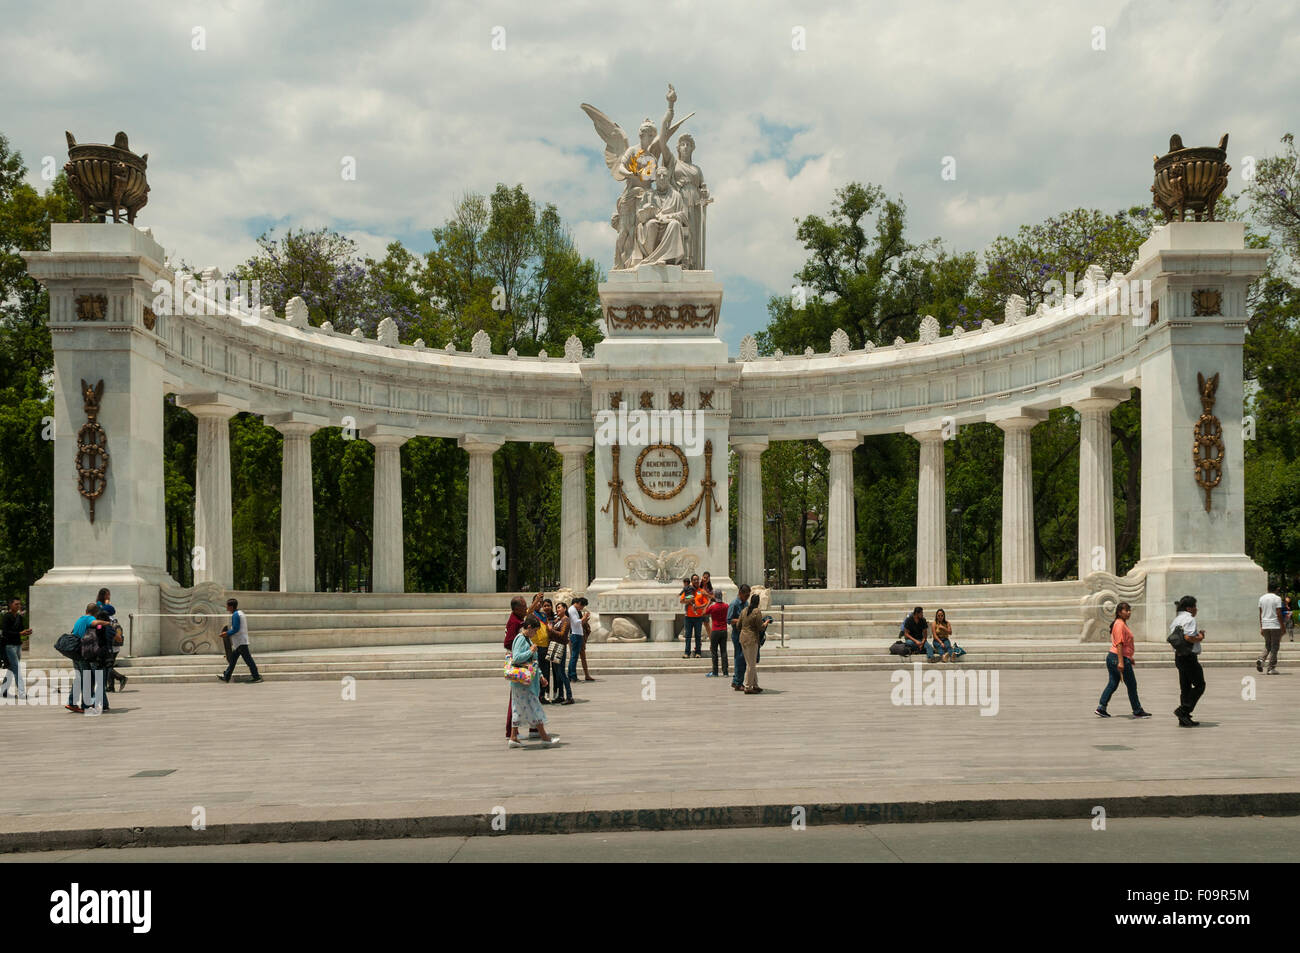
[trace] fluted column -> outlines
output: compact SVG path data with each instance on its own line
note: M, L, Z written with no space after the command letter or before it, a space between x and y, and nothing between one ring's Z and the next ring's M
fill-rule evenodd
M496 573L493 550L496 546L495 511L493 484L493 453L505 443L502 438L477 435L467 435L459 439L459 446L469 453L467 538L466 555L467 563L466 584L467 592L496 592Z
M594 443L592 438L581 439L568 438L555 441L555 448L562 458L561 536L560 557L560 584L578 593L585 591L591 580L588 567L587 499L585 478L586 458Z
M403 503L400 447L415 433L397 428L376 425L368 428L361 434L375 447L372 542L372 591L378 593L404 593L404 548Z
M214 582L226 589L233 588L233 551L229 419L249 406L244 402L221 394L178 395L177 404L187 408L197 419L197 449L195 495L195 543L194 582Z
M912 433L920 444L917 521L917 587L947 586L948 576L946 541L946 500L944 442L942 430L927 430Z
M1078 578L1083 579L1093 571L1115 572L1116 563L1114 525L1113 482L1110 414L1120 401L1106 398L1089 398L1070 405L1080 413L1079 501L1078 526ZM1099 546L1100 551L1095 559L1094 552Z
M1042 419L1039 415L1011 417L995 421L1004 433L1002 532L1002 584L1015 584L1035 581L1031 429Z
M826 588L831 589L847 589L856 587L856 539L854 505L854 489L852 453L862 440L856 431L822 433L818 439L830 452L830 472Z
M329 423L327 419L294 412L269 416L265 419L283 435L281 507L280 592L315 592L314 510L310 437L315 431Z
M764 578L764 516L761 473L761 455L770 442L765 438L746 437L733 440L730 447L738 453L740 476L737 509L737 551L736 580L737 584L762 585ZM787 558L782 553L779 558Z

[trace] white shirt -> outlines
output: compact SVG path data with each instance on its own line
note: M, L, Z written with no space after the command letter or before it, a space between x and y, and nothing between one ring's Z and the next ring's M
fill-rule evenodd
M1194 636L1198 634L1195 618L1187 611L1177 613L1171 626L1171 632L1174 627L1179 627L1182 629L1184 636ZM1202 646L1200 642L1190 643L1193 654L1200 655Z
M1282 599L1277 595L1270 592L1261 597L1259 601L1259 607L1262 613L1261 629L1281 629L1278 619L1278 610L1283 606Z
M570 634L582 637L584 633L579 607L572 605L568 608L567 613L570 624Z

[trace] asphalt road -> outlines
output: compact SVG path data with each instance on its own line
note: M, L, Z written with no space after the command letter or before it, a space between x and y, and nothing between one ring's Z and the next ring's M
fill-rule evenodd
M100 849L16 854L0 857L0 862L85 864L89 863L338 862L870 862L874 863L953 862L1155 862L1206 863L1294 862L1300 855L1300 817L1245 817L1241 818L1160 818L1108 819L1105 830L1093 830L1093 819L839 826L798 830L779 828L602 834L530 835L157 848Z

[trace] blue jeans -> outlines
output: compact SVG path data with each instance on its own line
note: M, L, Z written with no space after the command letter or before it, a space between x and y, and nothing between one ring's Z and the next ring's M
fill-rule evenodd
M67 704L76 707L82 707L83 687L83 678L82 674L88 667L88 663L77 659L72 659L74 673ZM87 694L90 686L86 686Z
M925 641L924 648L928 659L933 660L936 653L936 648L939 649L938 654L943 655L950 654L952 650L951 640L931 639Z
M569 655L567 671L567 678L569 682L577 681L577 666L580 655L582 651L585 639L584 635L571 632L569 636Z
M691 652L691 638L693 633L695 642L694 652L701 653L702 632L704 617L686 617L684 629L684 652Z
M1121 674L1118 667L1118 658L1116 653L1112 652L1107 655L1106 661L1109 678L1108 684L1101 696L1098 707L1104 711L1109 701L1116 690L1121 679ZM1135 714L1143 710L1138 695L1138 690L1133 659L1126 659L1122 679L1125 683L1132 710Z
M22 698L25 694L25 685L20 666L21 654L21 645L7 644L3 647L6 660L7 668L4 678L2 694L8 695L10 683L16 683L16 696Z

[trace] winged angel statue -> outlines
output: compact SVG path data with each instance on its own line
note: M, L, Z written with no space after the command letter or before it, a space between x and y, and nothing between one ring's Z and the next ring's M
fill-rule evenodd
M591 104L581 104L605 145L605 161L615 181L624 182L624 190L617 201L610 225L617 233L613 269L626 270L641 264L679 264L688 269L704 268L704 209L711 201L699 168L691 163L694 147L693 138L685 134L678 139L676 154L668 147L669 140L694 113L674 122L675 91L670 84L666 95L667 109L658 127L648 117L638 129L638 145L631 144L620 126Z

